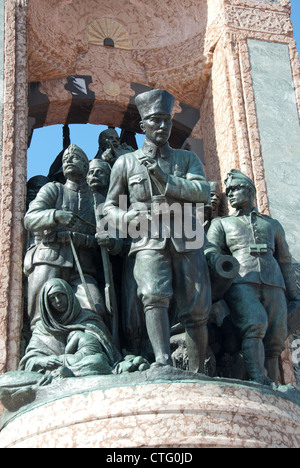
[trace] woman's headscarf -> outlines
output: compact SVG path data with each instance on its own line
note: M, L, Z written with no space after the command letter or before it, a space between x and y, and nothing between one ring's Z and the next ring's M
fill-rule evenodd
M95 312L82 309L70 285L62 279L51 279L46 282L41 291L40 298L40 308L41 320L37 324L34 330L33 335L27 349L24 357L20 363L20 369L30 365L29 361L38 355L48 356L53 354L59 355L66 344L68 335L73 331L78 330L88 333L97 338L104 350L110 364L113 365L120 360L120 354L114 344L110 333L100 316L96 316ZM55 293L61 293L67 295L67 311L58 315L50 301L50 296ZM27 370L30 370L28 366Z
M42 289L40 296L40 311L42 323L47 331L53 335L62 334L69 334L72 328L77 329L83 319L80 315L81 311L81 307L70 285L62 279L52 279L47 281ZM56 293L61 293L67 296L67 309L65 313L60 314L55 311L53 306L50 301L50 296Z

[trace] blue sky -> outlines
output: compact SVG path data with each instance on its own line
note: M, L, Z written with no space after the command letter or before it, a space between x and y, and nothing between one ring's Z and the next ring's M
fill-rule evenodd
M62 149L62 125L46 127L34 131L31 144L28 150L28 179L37 174L47 175L51 164ZM70 132L71 142L77 144L86 152L89 159L93 159L97 152L98 148L98 139L99 133L107 127L88 125L70 125ZM298 51L300 52L300 0L291 0L292 8L292 19L294 27L294 38L296 39ZM139 147L142 140L138 136L138 141Z

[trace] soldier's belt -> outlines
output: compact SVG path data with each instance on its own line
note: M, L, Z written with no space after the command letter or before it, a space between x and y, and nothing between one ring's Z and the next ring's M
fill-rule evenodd
M75 247L89 249L94 249L98 248L98 245L95 236L87 234L76 232L70 232ZM58 244L63 245L70 245L69 231L57 231L59 232L54 232L45 236L42 241L44 245Z
M249 245L250 255L263 255L267 253L268 249L268 248L267 244L251 244Z

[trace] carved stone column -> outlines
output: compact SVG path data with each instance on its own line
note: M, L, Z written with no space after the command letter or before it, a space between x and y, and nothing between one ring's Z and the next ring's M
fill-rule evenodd
M214 128L219 167L220 179L224 180L228 171L232 168L239 169L253 179L257 188L257 206L260 211L279 220L284 227L296 269L300 262L300 249L297 240L300 234L299 225L299 188L298 180L300 133L299 119L300 107L299 84L300 73L299 60L290 17L290 0L263 1L259 0L223 0L222 20L219 20L221 34L214 50L211 86L211 104L208 110L214 114ZM295 382L288 347L282 358L283 378L286 383Z
M22 320L22 269L23 247L23 218L25 210L27 154L27 16L28 0L4 0L4 57L3 117L2 138L0 227L0 337L0 373L16 369L19 359L20 336Z
M2 128L3 108L3 76L4 54L4 5L5 4L1 3L0 8L0 157L1 159L2 147Z

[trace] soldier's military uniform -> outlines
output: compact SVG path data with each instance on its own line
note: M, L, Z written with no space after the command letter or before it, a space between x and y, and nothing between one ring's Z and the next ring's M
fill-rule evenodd
M105 310L99 284L102 272L99 267L102 263L98 244L95 238L96 226L93 195L85 181L80 185L68 179L65 185L55 182L48 183L40 190L35 200L31 203L24 220L25 228L30 231L35 233L35 243L25 255L24 270L28 277L28 310L32 329L39 318L39 294L42 287L47 280L53 278L65 279L73 288L82 308L87 309L91 308L84 289L70 244L69 231L94 303L98 312L104 316ZM70 229L58 224L55 219L56 210L70 211L79 216L76 226Z
M187 330L197 329L206 326L211 305L211 295L208 270L204 256L202 245L195 249L189 243L190 239L183 234L181 238L177 238L173 229L172 220L169 238L160 235L153 237L144 235L132 240L130 254L135 256L135 276L138 286L138 294L142 301L145 313L150 315L153 311L172 310L174 315L181 321ZM142 149L119 157L112 169L110 184L104 211L112 219L120 221L126 212L119 207L119 195L127 195L131 206L138 209L139 205L150 208L153 201L153 190L147 169L139 160L145 156L149 156L157 161L159 166L168 177L166 188L163 195L166 202L169 206L176 202L183 207L184 203L208 203L210 196L210 187L206 180L201 162L194 153L182 150L171 149L167 142L164 146L158 147L146 139ZM160 111L166 112L165 104L160 101L158 105ZM149 95L145 93L145 101Z
M254 206L251 211L246 213L238 209L233 215L217 219L213 221L208 231L207 236L209 243L206 252L207 259L213 254L232 254L240 263L239 273L225 297L226 301L229 306L234 323L239 329L243 338L245 358L249 352L248 373L257 381L262 377L259 373L264 371L257 368L257 360L251 357L251 353L254 349L255 340L263 340L266 359L277 359L285 347L285 341L287 337L287 300L296 300L298 295L291 255L285 237L284 230L278 221L260 213ZM238 171L232 171L227 180L227 190L231 183L253 183L248 178ZM247 342L250 346L247 351Z

